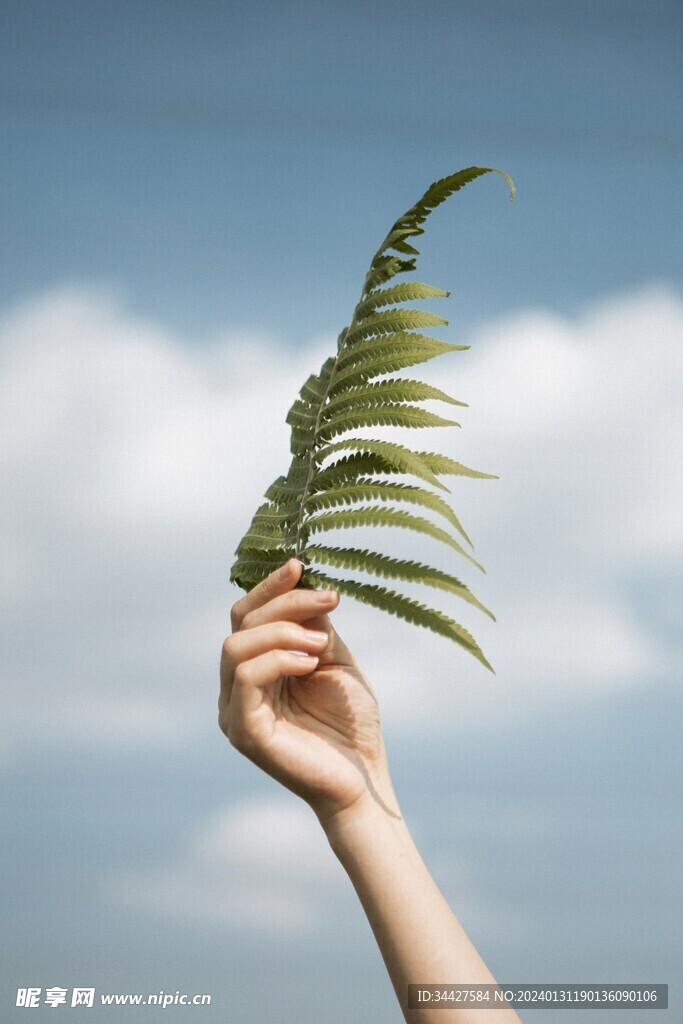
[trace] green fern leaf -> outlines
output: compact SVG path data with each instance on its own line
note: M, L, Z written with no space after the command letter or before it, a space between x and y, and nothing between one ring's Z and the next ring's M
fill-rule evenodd
M422 335L406 334L394 334L383 340L381 346L373 341L364 343L349 351L340 359L340 367L328 389L328 397L332 398L352 386L365 382L369 379L427 361L445 353L461 350L465 347L445 343Z
M308 493L313 493L336 487L347 482L356 481L359 477L369 473L394 473L398 472L389 460L376 451L365 451L352 454L339 459L321 471L316 473L311 481Z
M427 465L432 472L438 475L453 475L464 476L481 479L499 479L496 475L475 470L438 453L424 452L415 453L423 463Z
M455 421L449 420L414 405L391 403L352 410L347 408L324 422L317 432L317 438L326 441L348 430L366 426L381 425L402 426L412 428L440 426L461 426Z
M403 260L394 256L381 255L375 258L365 279L363 293L365 295L398 274L413 271L416 267L415 259Z
M427 400L436 400L463 407L467 407L466 403L457 400L448 395L440 389L419 381L398 378L374 382L349 389L329 401L322 410L321 421L324 424L334 412L347 408L357 409L397 402L413 402Z
M472 654L490 671L494 671L476 641L466 629L444 614L405 596L373 584L360 583L356 581L332 578L316 570L309 570L303 585L311 587L319 585L337 590L341 594L346 594L363 603L373 606L402 618L417 625L423 626L456 642Z
M285 548L272 548L266 551L244 547L239 553L232 570L232 580L247 591L284 563L290 556L290 551Z
M315 454L315 461L319 463L337 452L352 449L376 454L382 457L386 463L391 464L393 472L414 475L427 481L444 490L448 490L438 479L424 460L416 453L398 444L393 442L351 438L329 444L317 450Z
M415 516L403 510L378 506L368 506L361 509L354 509L321 513L308 519L306 525L307 534L334 529L385 526L396 526L409 529L430 536L447 544L482 571L485 572L483 566L472 557L453 536L423 517Z
M398 332L410 331L414 329L448 325L448 319L423 311L408 309L392 309L373 313L362 320L346 334L345 343L349 346L374 335L390 334Z
M387 578L394 578L409 582L424 584L453 593L480 609L495 622L495 617L472 593L464 583L455 577L440 570L414 561L396 559L379 553L361 549L330 547L319 545L309 545L301 555L306 559L338 568L361 571Z
M362 319L375 309L384 306L419 299L445 298L450 296L450 292L418 282L404 283L380 291L376 291L357 306L355 313L355 319Z
M438 495L419 486L360 478L357 483L347 483L342 487L333 487L311 493L305 504L305 512L311 512L323 510L346 504L353 504L359 501L401 501L422 506L441 515L454 526L471 547L472 545L458 518L445 500Z
M314 407L310 404L299 398L292 406L289 411L286 418L287 423L297 428L305 430L314 428L317 420L317 414Z
M448 616L402 594L378 585L333 578L315 568L320 564L433 587L458 596L492 617L489 611L457 577L441 569L371 551L309 543L312 535L336 529L371 527L404 528L432 537L483 571L482 567L448 530L399 506L403 503L416 505L446 521L471 547L471 543L449 503L423 484L448 492L439 477L452 476L493 479L494 475L475 470L439 453L415 451L393 441L353 437L335 438L362 427L386 425L415 428L459 425L428 410L419 403L431 401L465 405L429 383L389 375L450 352L467 350L468 345L447 343L421 333L425 328L448 325L445 318L417 309L398 308L405 302L446 297L449 292L415 281L384 286L398 275L414 271L419 253L413 241L425 232L422 226L430 213L466 184L491 171L503 175L514 197L514 185L505 173L494 168L470 167L433 183L421 199L395 222L372 259L351 323L339 334L336 354L327 358L318 373L308 376L288 414L292 458L289 470L272 483L237 548L230 579L249 590L293 554L305 563L300 587L332 586L344 594L425 627L456 642L487 667L491 667L471 634ZM377 475L391 477L417 476L421 486L394 479L376 479Z
M309 376L300 391L301 399L308 403L320 404L324 400L329 379L335 367L335 361L334 357L329 357L324 363L319 374Z

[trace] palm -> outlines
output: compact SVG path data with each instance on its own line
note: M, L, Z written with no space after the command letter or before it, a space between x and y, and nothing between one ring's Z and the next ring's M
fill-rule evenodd
M304 677L282 676L264 690L263 702L259 711L260 727L267 736L269 763L265 768L288 787L312 803L332 805L336 810L350 805L371 786L371 770L381 751L378 705L372 688L326 615L304 622L305 628L324 629L331 638L315 671Z

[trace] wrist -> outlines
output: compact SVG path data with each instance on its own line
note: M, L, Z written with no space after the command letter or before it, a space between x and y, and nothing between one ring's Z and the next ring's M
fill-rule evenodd
M397 799L390 781L386 779L382 784L370 784L361 797L352 804L327 815L318 815L321 826L334 853L343 864L360 853L368 851L378 843L386 842L388 838L408 833Z

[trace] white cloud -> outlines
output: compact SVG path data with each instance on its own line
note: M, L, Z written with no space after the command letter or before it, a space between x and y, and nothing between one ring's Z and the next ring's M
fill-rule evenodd
M195 347L130 313L112 293L65 287L20 305L0 319L0 440L3 571L0 601L7 627L3 740L15 754L45 740L70 746L176 742L213 726L218 652L236 592L226 583L232 552L267 484L289 464L286 411L301 384L333 348L332 336L295 351L279 340L234 331ZM482 577L454 555L452 567L499 617L496 624L436 592L421 595L462 620L480 640L498 672L495 679L448 642L345 601L336 616L375 684L390 728L488 728L571 701L596 701L640 684L667 668L667 648L635 608L631 595L667 578L680 549L680 392L683 303L662 287L597 304L573 322L539 310L509 317L482 329L471 350L428 365L423 374L471 405L460 416L464 428L424 441L471 465L500 473L500 481L453 481L453 501L490 575ZM412 556L445 558L440 546L417 544L407 534L393 540Z
M350 886L312 812L292 797L255 800L220 810L196 831L170 862L160 868L110 879L105 888L105 898L139 911L222 929L289 934L309 931L323 924L340 900L348 898Z
M217 658L228 624L232 590L227 580L233 549L265 487L287 458L288 439L281 426L293 393L310 370L311 349L296 361L278 343L254 336L228 334L197 352L153 325L133 318L110 293L70 288L44 295L9 312L0 322L0 459L3 483L0 505L4 562L0 593L7 633L1 745L10 753L45 741L85 747L176 742L179 735L194 736L214 714ZM197 632L205 626L203 652Z
M209 929L253 935L263 934L294 938L328 933L330 919L334 920L338 938L349 921L351 883L330 848L311 810L295 798L285 794L275 798L257 798L218 810L198 827L166 862L148 869L116 874L103 884L103 900L128 908L133 914L177 921ZM490 941L494 935L507 942L520 941L527 932L529 921L498 902L496 906L482 893L476 871L448 848L430 857L430 866L444 892L452 896L460 919Z
M676 513L683 490L680 443L683 414L681 403L683 304L672 293L656 288L604 302L573 323L545 314L520 315L485 329L475 341L477 356L463 376L463 386L472 397L472 422L468 437L480 439L481 457L502 475L506 502L514 501L513 512L519 515L521 502L526 503L526 518L518 523L527 533L547 541L565 558L569 548L583 561L618 570L620 564L644 566L665 561L681 551L683 536ZM490 528L491 510L479 527Z

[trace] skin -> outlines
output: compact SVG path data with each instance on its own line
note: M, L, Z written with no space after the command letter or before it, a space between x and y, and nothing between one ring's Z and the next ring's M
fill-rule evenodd
M512 1009L407 1008L408 984L495 984L494 979L435 884L411 838L391 782L375 692L328 617L339 604L339 595L331 590L295 589L302 571L302 564L293 558L238 601L231 610L232 633L223 643L218 723L233 747L310 805L358 894L381 952L406 1021L412 1024L511 1024L520 1020Z

